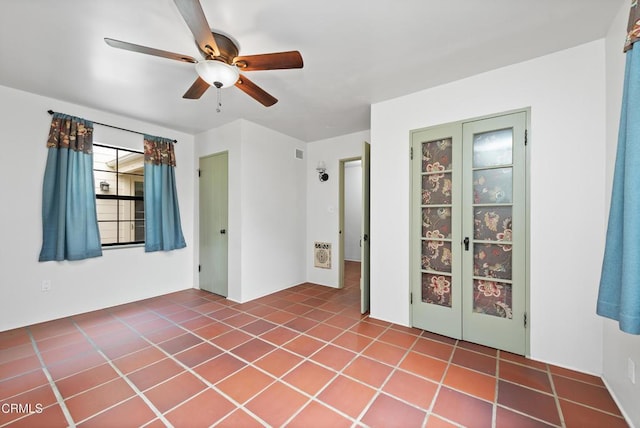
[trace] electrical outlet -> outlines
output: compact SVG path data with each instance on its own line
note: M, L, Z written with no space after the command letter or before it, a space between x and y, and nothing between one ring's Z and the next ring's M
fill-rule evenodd
M51 290L51 280L43 280L42 283L41 290L44 292L46 292Z
M628 377L632 384L636 384L635 369L635 363L629 356L628 361Z

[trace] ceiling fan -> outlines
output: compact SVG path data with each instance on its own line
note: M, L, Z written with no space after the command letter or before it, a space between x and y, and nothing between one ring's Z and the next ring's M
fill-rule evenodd
M212 31L207 21L199 0L174 0L179 11L194 36L197 46L205 59L199 61L188 55L184 55L108 38L103 39L108 45L117 48L166 58L183 62L194 63L199 76L182 97L189 99L199 99L211 85L219 89L229 87L233 85L267 107L274 105L278 100L241 74L240 71L247 71L303 68L303 61L300 52L292 51L243 56L239 56L238 46L228 37L222 34Z

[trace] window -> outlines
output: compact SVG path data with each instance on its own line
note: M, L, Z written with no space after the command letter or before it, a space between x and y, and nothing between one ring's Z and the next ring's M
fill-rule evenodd
M97 209L97 215L102 247L111 246L144 243L144 156L143 152L98 144L94 144L94 175Z

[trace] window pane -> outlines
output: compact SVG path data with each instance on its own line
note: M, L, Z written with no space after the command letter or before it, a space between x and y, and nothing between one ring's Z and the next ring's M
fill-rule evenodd
M102 244L112 244L117 243L117 222L100 222L99 220L98 225Z
M118 217L118 201L113 199L97 199L96 201L98 222L111 221L117 221Z
M94 145L94 176L96 192L98 221L102 244L124 244L132 242L144 242L144 172L144 157L143 153L126 150ZM141 199L132 201L133 197Z

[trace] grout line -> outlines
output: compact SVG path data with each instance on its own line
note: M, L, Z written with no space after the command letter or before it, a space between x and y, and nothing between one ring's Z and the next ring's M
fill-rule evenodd
M157 349L178 365L201 381L209 388L213 390L222 396L234 405L237 409L241 408L253 417L259 422L266 426L266 422L249 410L245 408L243 404L238 402L198 373L192 368L183 363L179 360L159 346L159 344L176 338L177 336L158 343L151 342L148 338L127 323L125 324L153 347ZM153 312L158 316L170 322L175 326L195 336L221 350L223 354L228 354L238 359L244 363L243 367L218 380L217 384L230 377L246 367L250 365L250 363L237 355L231 354L229 350L224 349L218 346L206 339L196 334L192 331L175 322L153 309L147 307L146 310ZM255 395L246 401L247 402L254 398L272 385L277 379L275 380L256 393ZM196 396L192 396L164 412L168 413ZM176 377L180 373L153 386L154 387ZM235 411L231 411L220 420L223 420ZM181 351L182 352L199 345L199 343ZM142 369L142 368L135 370L134 373ZM271 377L273 378L273 375L266 373ZM242 342L239 346L247 342ZM167 420L166 424L170 425ZM219 355L213 358L217 358Z
M404 355L400 358L398 362L392 369L387 376L376 390L376 392L369 402L364 408L357 419L359 422L364 417L378 397L382 394L389 395L383 389L396 371L400 370L399 366L411 351L417 342L420 336L416 336L411 345L407 346ZM428 418L429 412L411 403L406 402L398 397L393 396L393 398L410 406L425 411L425 415L423 419L423 425L425 425ZM366 358L370 358L362 353L367 349L372 346L376 339L373 339L358 355ZM378 337L381 336L392 328L390 324ZM380 361L374 360L375 361L386 365L390 365Z
M199 338L202 342L176 352L176 355L206 342L222 352L208 360L202 362L192 368L183 363L174 355L160 347L161 344L179 337L182 333L157 343L153 342L145 336L151 332L141 333L128 319L138 317L130 311L126 311L124 317L108 311L109 315L174 362L232 403L236 407L213 424L216 425L222 423L238 410L242 410L261 424L267 425L265 421L222 391L197 373L194 369L225 354L242 361L243 365L240 369L216 381L216 385L247 367L251 367L268 376L272 382L246 400L246 404L278 382L283 384L306 397L307 401L295 409L284 424L289 424L306 408L314 402L333 411L351 421L352 426L363 426L362 420L377 398L384 394L415 408L427 412L422 424L423 428L432 416L452 423L457 426L460 424L432 412L444 385L444 380L452 364L456 349L460 349L481 355L487 354L461 346L461 341L456 340L439 382L399 367L421 337L441 343L451 344L417 334L410 346L401 346L381 340L380 337L390 330L409 334L405 330L394 328L395 324L391 323L377 324L366 317L354 318L349 306L342 304L339 295L343 290L332 290L307 294L306 291L313 290L313 286L301 285L292 290L280 290L287 292L266 302L257 301L246 309L241 309L242 304L234 302L222 303L204 296L205 292L197 289L187 290L188 294L176 294L178 301L172 295L160 296L141 301L135 309L140 310L140 314L149 313L167 322L161 329L177 327L184 332ZM340 375L376 391L357 417L350 416L318 398ZM404 372L436 384L437 388L428 408L417 406L382 390L396 372ZM246 341L227 349L217 345L212 340L230 332L240 332L248 335L250 340L257 339L273 345L272 349L252 361L247 360L233 353L233 349L243 345ZM310 362L330 371L333 375L315 394L309 394L283 379L306 362ZM365 357L391 368L390 372L378 388L343 373L358 357ZM279 376L272 374L256 365L257 361L278 350L288 352L302 359ZM88 335L73 318L69 317L72 322L89 341L98 352L100 356L106 360L121 378L125 380L155 413L157 417L150 421L146 425L161 421L166 425L170 425L163 415L128 378ZM219 323L231 329L229 331L210 339L206 339L181 324L200 317L210 318L211 323ZM353 356L339 371L314 360L314 356L330 345L352 353ZM340 333L329 340L308 334L309 330L299 331L285 324L299 318L313 321L316 326L323 325L339 329ZM402 356L394 365L363 354L375 343L381 343L406 350ZM539 393L553 396L558 410L562 427L566 426L560 405L560 398L557 394L550 365L546 364L546 371L520 362L504 359L505 362L546 373L551 383L551 393L535 389L519 383L502 380ZM45 364L32 332L26 327L33 347L49 382L70 426L74 426L72 418L63 398ZM496 357L496 386L494 399L492 403L492 428L496 425L498 407L505 409L540 422L550 423L526 413L500 405L498 399L501 354L499 350ZM311 338L321 343L320 347L308 355L303 355L284 347L289 343L301 337ZM342 346L333 342L348 332L367 338L370 342L359 351ZM268 319L249 312L261 307L268 308L272 312L281 311L295 317L283 324ZM296 334L292 338L280 344L272 342L261 336L280 326ZM363 322L369 322L384 328L374 337L360 333L351 329ZM273 324L273 328L256 334L243 330L245 326L257 320L261 320ZM229 324L224 321L239 315L249 315L253 320L241 326ZM350 319L354 322L346 328L325 322L339 315ZM305 316L315 308L331 313L330 317L319 320ZM238 313L222 319L214 318L208 315L225 309L231 309ZM183 320L175 321L169 318L185 310L193 311L194 317ZM287 311L286 307L301 305L311 307L310 311L300 314ZM205 313L193 309L209 303L219 305L218 309ZM167 414L203 393L208 389L204 389L163 413ZM563 398L563 399L608 415L619 417L602 409ZM98 412L88 417L85 421L133 398L132 396ZM302 302L310 299L319 299L325 302L321 305L314 307ZM270 306L284 299L291 304L285 307ZM591 383L560 374L559 376L597 387ZM149 388L165 383L185 372L181 372ZM461 393L483 401L487 401L468 393L451 388ZM115 360L141 351L137 350L118 356ZM156 361L137 369L133 373L157 363ZM466 369L486 375L488 374L461 365ZM440 361L445 361L431 355L418 353ZM326 305L334 309L330 310L322 307ZM88 368L69 376L92 369ZM175 311L170 310L173 305L177 307ZM195 305L199 300L203 300L201 304ZM90 324L91 319L85 321Z
M169 422L156 407L124 373L115 365L112 359L107 356L96 342L74 321L73 322L76 326L94 348L107 362L113 370L117 373L120 378L124 380L137 396L139 396L156 415L166 426L172 426ZM103 409L99 412L90 416L81 422L83 422L94 417L99 414L103 413L113 407L127 401L133 397L127 397L127 399L121 401L107 408ZM107 384L106 382L101 385Z
M499 391L500 377L500 350L498 350L496 357L495 385L494 398L492 405L492 428L496 428L497 420L497 412Z
M75 424L68 408L67 407L63 397L58 388L46 365L38 347L35 339L30 329L27 326L27 332L31 340L31 343L38 358L40 362L42 370L46 377L59 405L61 410L67 421L69 427L75 427Z
M452 350L448 361L440 381L437 384L436 391L432 399L428 409L428 416L426 420L427 424L429 419L434 413L433 412L435 404L438 398L443 386L443 382L445 378L452 363L455 352L458 347L459 340L456 340L452 346ZM442 418L440 415L437 416Z

